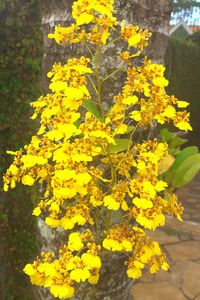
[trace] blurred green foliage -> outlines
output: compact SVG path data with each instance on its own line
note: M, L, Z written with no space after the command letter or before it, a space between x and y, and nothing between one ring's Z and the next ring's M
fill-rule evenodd
M179 29L178 27L174 33L172 33L171 38L181 40L183 41L185 39L189 36L189 34L183 26L180 26Z
M42 35L40 31L40 13L38 0L1 0L0 5L0 101L0 173L1 179L12 158L6 154L6 150L16 150L21 148L30 138L34 129L29 117L31 113L29 106L29 102L35 100L41 93L40 83L41 79ZM34 257L37 251L35 238L36 232L36 228L34 219L31 215L32 209L33 191L22 186L19 186L12 191L5 194L1 188L0 197L0 272L1 277L0 290L1 300L30 300L34 299L31 285L22 271L24 265Z
M189 110L191 114L191 124L193 128L192 132L188 134L189 144L197 145L200 146L200 124L199 120L200 110L200 44L196 38L200 35L197 33L183 41L180 41L174 38L171 38L168 47L166 55L166 76L169 80L168 93L170 94L174 94L178 99L183 100L190 102Z

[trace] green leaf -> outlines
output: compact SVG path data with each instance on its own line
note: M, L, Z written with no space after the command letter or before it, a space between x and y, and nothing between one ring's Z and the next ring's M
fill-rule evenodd
M171 132L166 128L165 128L160 131L160 132L162 139L163 142L168 142L168 143L170 147L171 148L175 148L187 142L187 140L185 139L180 138L178 135L179 134L175 132Z
M172 138L169 144L170 146L170 148L175 148L184 144L187 142L187 139L183 139L177 136L173 137L175 138Z
M160 131L160 132L163 142L167 142L174 138L176 135L176 133L171 132L166 128L165 128Z
M127 149L129 145L129 139L115 139L116 145L110 145L110 153L116 153L121 152Z
M81 124L81 123L80 119L79 119L75 121L74 124L77 128L79 128Z
M99 112L97 108L92 102L88 100L84 100L85 105L86 109L94 115L98 120L102 121L100 112Z
M187 147L182 150L176 157L174 164L173 164L171 169L172 171L177 169L183 162L185 159L189 157L198 153L198 148L194 146L189 146L191 147Z
M190 182L197 173L199 172L200 168L200 154L196 154L189 157L187 157L175 172L175 175L172 180L172 185L176 188L178 188L183 186Z
M135 127L133 126L128 126L126 133L125 131L126 134L132 132L133 131Z

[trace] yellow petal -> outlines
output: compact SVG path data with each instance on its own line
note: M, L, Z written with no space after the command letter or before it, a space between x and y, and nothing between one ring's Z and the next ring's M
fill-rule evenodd
M178 101L177 104L178 107L181 108L185 108L190 104L188 102L184 101Z
M37 207L33 210L32 215L37 216L39 216L41 213L41 209L38 207Z
M22 184L26 185L31 186L33 185L35 181L34 178L29 175L24 175L22 178Z
M141 115L139 111L133 111L130 113L130 117L136 121L138 122L142 120Z

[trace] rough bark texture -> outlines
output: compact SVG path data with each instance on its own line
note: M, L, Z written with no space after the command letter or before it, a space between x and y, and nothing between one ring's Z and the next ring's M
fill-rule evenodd
M130 0L124 1L120 0L116 0L116 10L118 13L118 19L121 20L125 19L128 23L138 24L141 28L146 28L153 32L152 38L146 54L154 61L161 63L164 61L164 55L166 50L168 39L169 20L172 7L171 0ZM78 57L84 53L83 46L58 46L55 41L47 38L48 33L53 32L54 25L58 24L67 26L71 21L71 14L72 0L41 0L42 16L42 25L44 44L43 71L43 88L45 93L48 89L48 80L46 76L54 62L64 62L69 58L74 57ZM131 281L127 279L124 264L124 258L117 256L107 261L101 271L101 279L98 285L94 287L82 285L74 299L79 300L128 300L132 299L130 292ZM40 220L39 224L40 238L43 250L47 248L54 249L56 246L56 234L47 230L44 223ZM104 87L103 91L106 96L105 107L113 94L116 94L120 88L119 82L123 82L123 76L110 80ZM111 46L108 51L109 55L106 60L102 61L102 68L112 69L116 65L116 60L113 53L123 48L119 45L117 49ZM39 289L40 299L52 299L50 295L42 289ZM110 87L112 92L108 91Z
M153 0L116 0L115 5L116 11L118 15L118 19L121 20L125 19L129 23L137 24L143 28L149 29L153 34L146 54L154 61L161 63L164 61L164 56L168 41L169 21L172 8L172 0L161 0L157 1ZM48 33L53 32L53 29L56 24L65 25L67 26L71 21L71 9L73 0L41 0L42 16L42 26L44 45L43 68L43 84L44 90L47 90L48 83L46 75L54 62L61 62L66 61L67 58L77 56L83 53L84 49L80 44L78 46L70 46L68 45L65 47L57 45L54 40L51 40L47 38Z

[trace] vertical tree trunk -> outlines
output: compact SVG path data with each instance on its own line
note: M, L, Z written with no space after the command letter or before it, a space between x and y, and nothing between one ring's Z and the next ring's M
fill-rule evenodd
M119 15L119 21L124 19L129 23L137 24L141 27L149 29L153 33L147 55L154 61L161 63L163 62L168 40L169 21L172 7L171 0L162 0L158 1L150 0L116 0L116 10ZM64 62L71 57L77 57L84 53L84 48L80 46L74 46L68 45L64 47L56 44L55 41L47 38L48 33L53 32L53 28L57 24L68 26L71 21L71 9L73 0L41 0L42 14L42 25L44 46L43 67L43 88L45 93L48 89L48 81L46 75L50 69L54 62ZM124 264L124 257L117 256L109 260L109 263L102 268L102 274L101 279L98 285L94 287L83 285L78 292L75 299L80 300L128 300L132 299L130 292L131 281L127 279ZM54 241L54 234L47 230L46 225L40 220L38 224L43 250L47 247L48 241L51 248L55 248ZM41 299L51 299L50 295L42 289L39 290ZM112 58L112 49L110 50L109 67L116 62ZM117 86L112 90L116 95Z
M119 21L125 19L128 23L132 23L148 29L153 33L148 50L148 56L153 60L159 63L163 63L168 42L169 22L172 9L172 0L162 0L158 1L152 0L116 0L115 2L116 12L118 13ZM83 48L80 46L77 47L68 45L65 47L57 45L54 40L51 40L47 38L48 33L52 32L55 25L58 24L67 26L71 21L71 9L73 0L41 0L42 18L42 23L43 39L44 43L43 48L43 86L45 91L47 89L48 83L46 75L52 65L55 61L60 62L66 61L67 58L79 55L79 54L83 53Z

